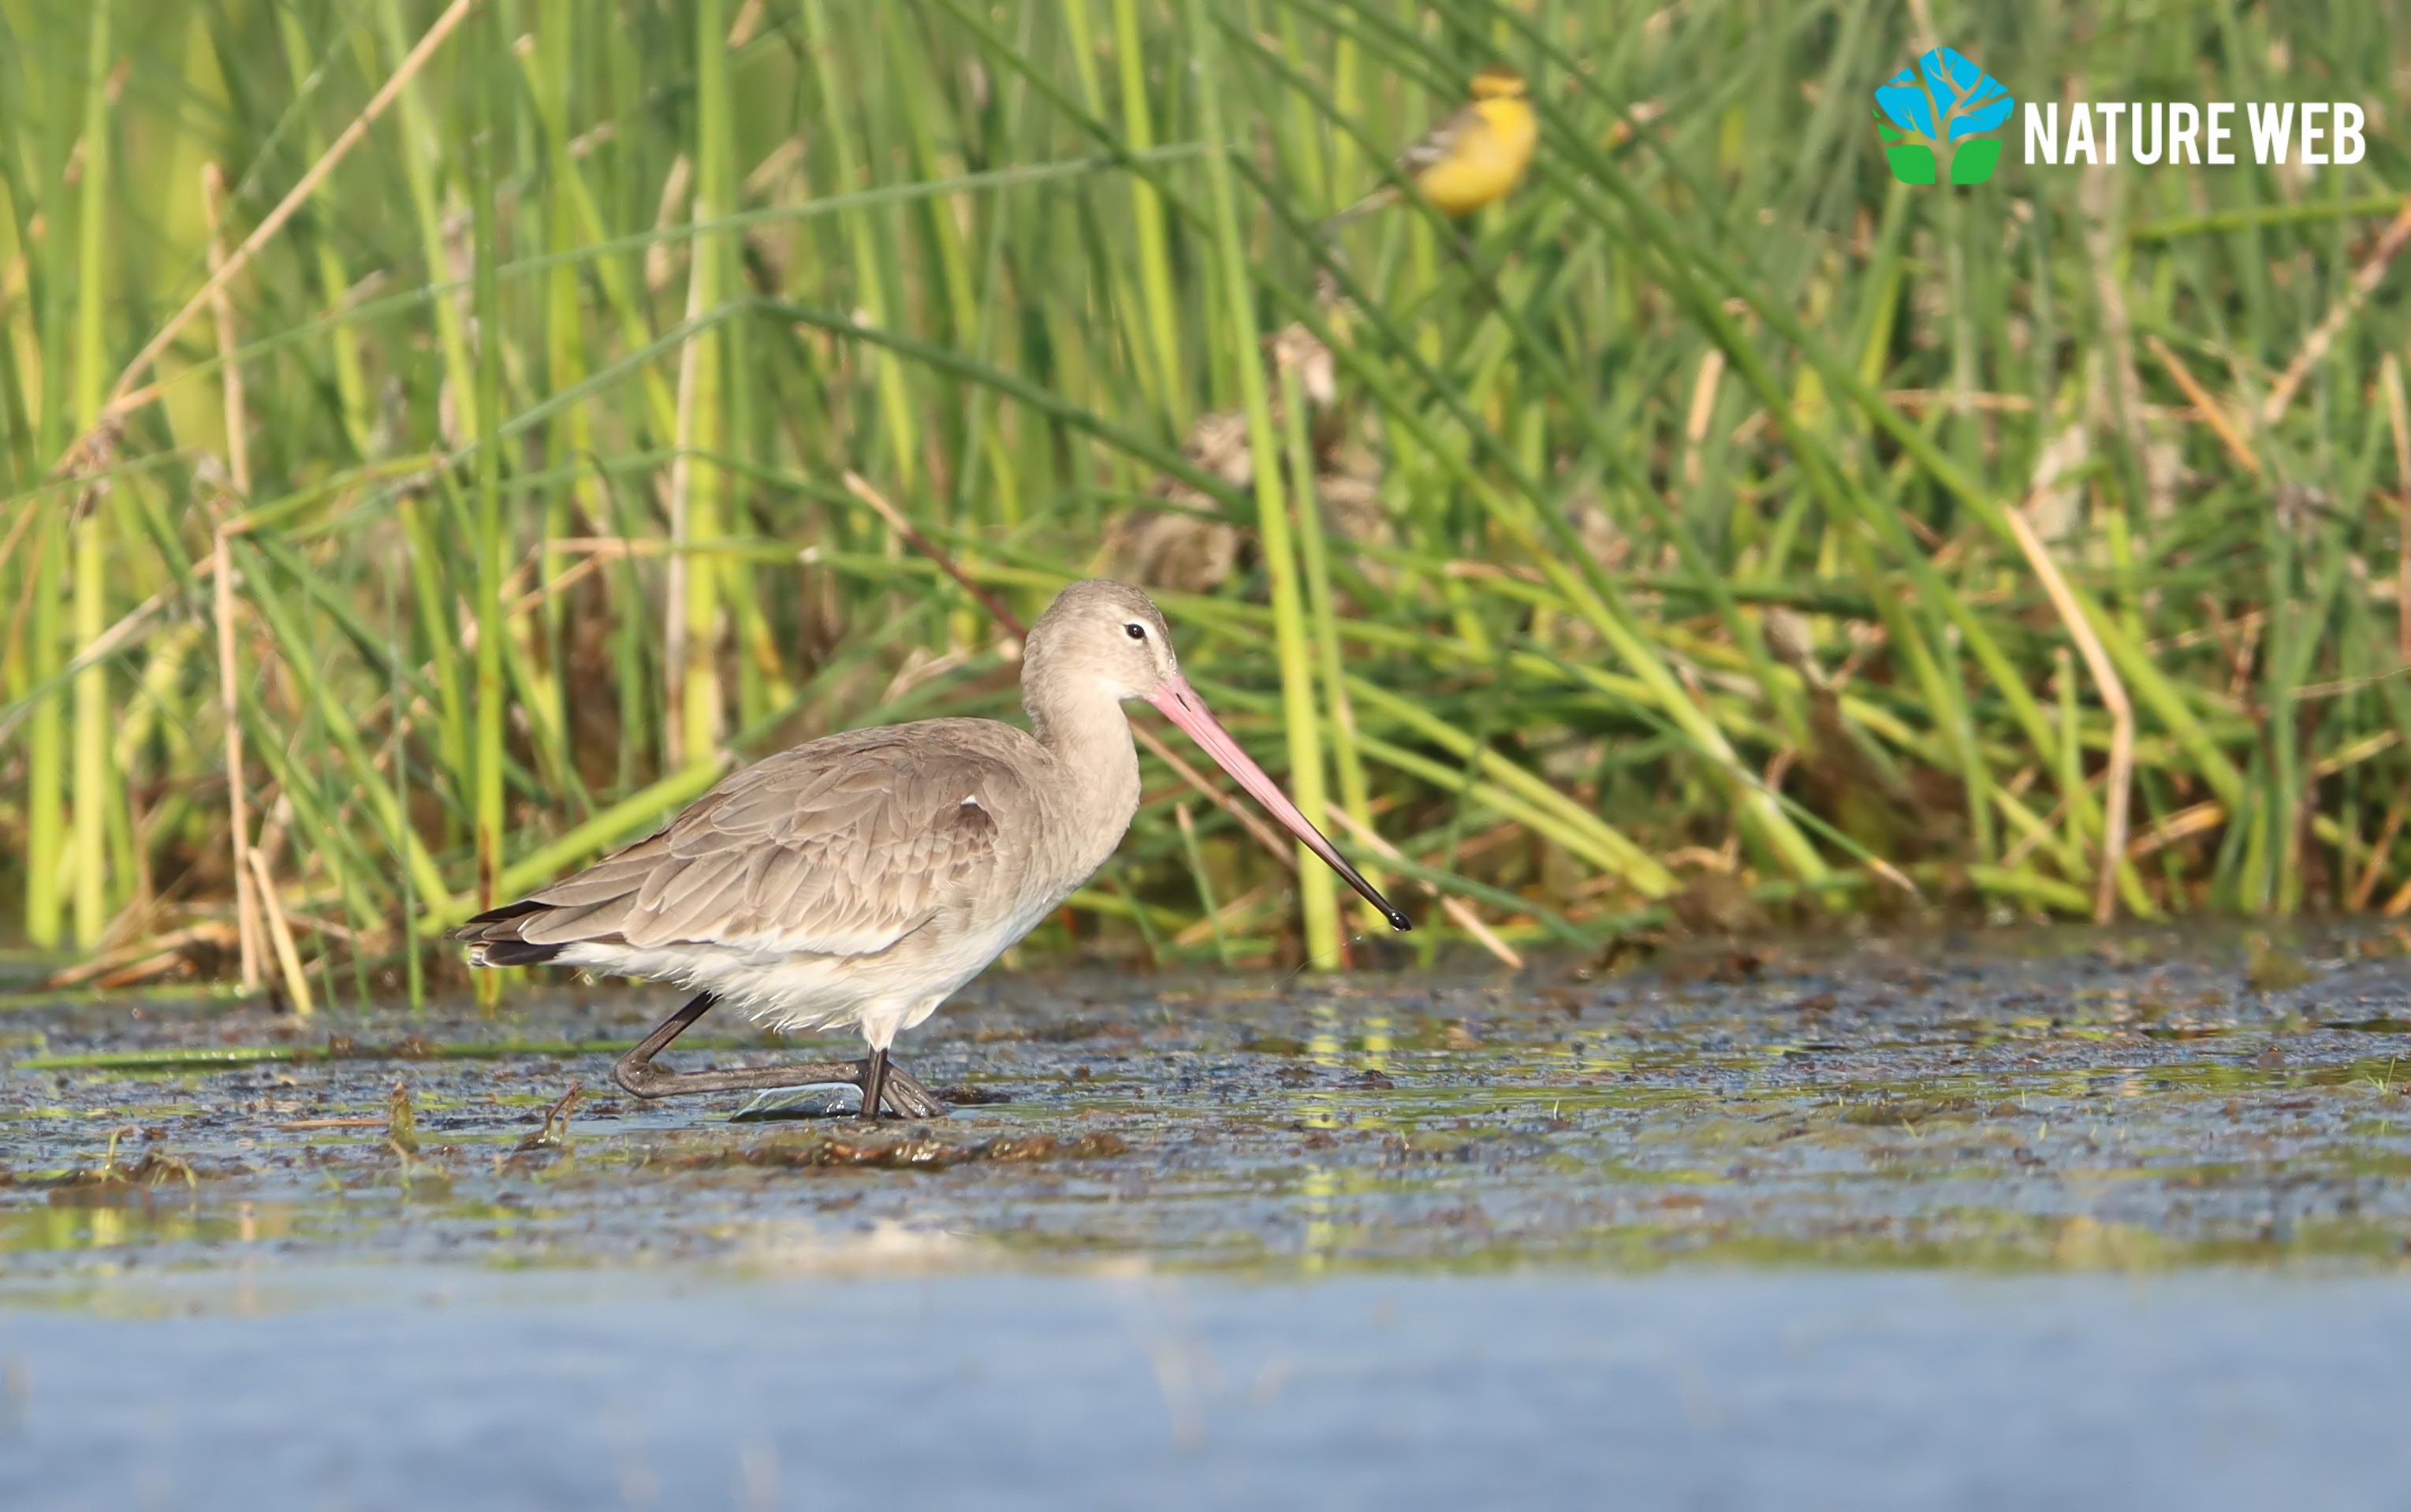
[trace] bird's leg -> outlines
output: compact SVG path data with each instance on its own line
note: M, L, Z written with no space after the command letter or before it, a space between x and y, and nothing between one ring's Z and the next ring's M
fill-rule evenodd
M705 991L662 1023L615 1065L614 1079L630 1093L645 1098L722 1091L778 1088L824 1083L860 1084L863 1062L792 1063L768 1067L677 1073L655 1066L654 1058L717 1002L713 994Z
M674 1072L655 1066L654 1058L715 1004L716 998L709 991L698 995L655 1028L614 1066L614 1080L631 1094L648 1099L698 1093L783 1088L818 1084L845 1084L870 1090L875 1080L882 1085L866 1096L865 1110L884 1106L906 1118L928 1118L944 1113L947 1106L900 1068L890 1065L884 1051L863 1061L790 1063L767 1067L689 1072Z
M868 1120L880 1116L874 1110L881 1110L909 1120L942 1116L948 1106L899 1066L893 1063L888 1049L873 1049L865 1061L862 1080L863 1100L859 1117Z
M885 1047L874 1047L867 1058L861 1088L862 1097L859 1118L873 1122L880 1116L882 1099L889 1069L889 1053Z

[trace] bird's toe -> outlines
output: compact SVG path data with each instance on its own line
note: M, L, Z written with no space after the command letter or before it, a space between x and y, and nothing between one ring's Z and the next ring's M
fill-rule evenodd
M948 1105L916 1079L898 1068L890 1066L882 1099L885 1109L907 1119L924 1119L942 1116L948 1112Z

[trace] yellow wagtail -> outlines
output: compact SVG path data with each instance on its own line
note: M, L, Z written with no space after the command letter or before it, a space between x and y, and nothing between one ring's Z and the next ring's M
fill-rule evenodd
M1509 67L1495 65L1483 67L1470 81L1470 100L1407 148L1396 159L1396 167L1437 207L1450 216L1466 216L1501 197L1519 182L1532 159L1538 126L1523 76ZM1334 225L1397 200L1396 187L1385 185L1327 221Z

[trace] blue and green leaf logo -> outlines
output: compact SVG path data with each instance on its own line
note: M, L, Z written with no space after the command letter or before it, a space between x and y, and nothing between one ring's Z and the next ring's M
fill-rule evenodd
M1893 175L1904 184L1929 185L1944 181L1964 186L1987 182L1995 169L2003 146L2002 138L1980 137L2007 122L2016 103L2002 85L1954 49L1936 48L1875 92L1877 127Z

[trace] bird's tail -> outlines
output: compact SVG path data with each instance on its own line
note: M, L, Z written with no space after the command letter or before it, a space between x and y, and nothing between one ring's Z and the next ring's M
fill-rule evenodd
M542 964L555 959L563 948L561 944L528 941L520 934L528 918L550 911L549 907L530 898L478 914L448 933L448 938L468 942L472 966L497 967Z

